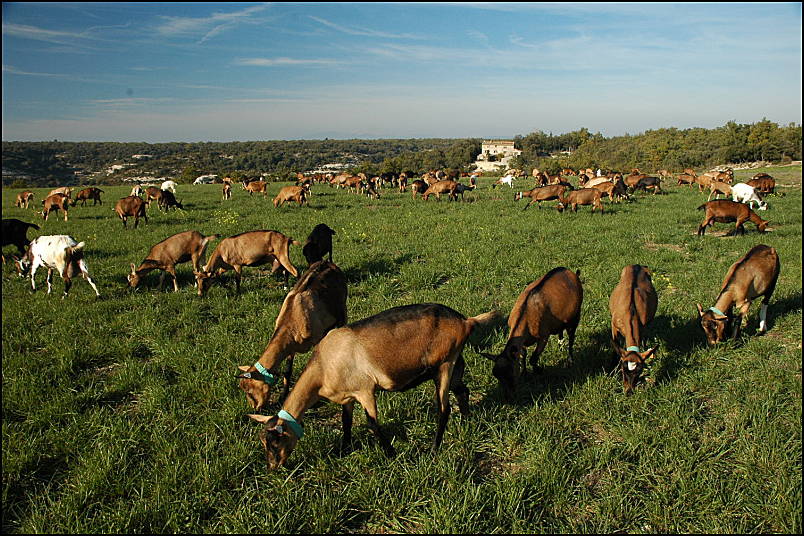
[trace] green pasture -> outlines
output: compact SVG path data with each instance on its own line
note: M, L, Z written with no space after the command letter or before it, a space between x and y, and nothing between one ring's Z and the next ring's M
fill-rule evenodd
M61 300L62 280L54 278L54 294L46 295L43 269L37 275L37 293L6 264L2 284L2 418L3 532L236 532L323 532L584 533L619 532L801 533L802 527L802 315L802 217L801 166L766 169L781 184L762 217L771 220L769 233L761 234L748 222L745 236L724 236L734 225L717 224L702 238L695 235L706 194L669 184L665 195L637 194L634 203L605 204L606 214L557 213L554 201L524 211L507 185L491 190L488 176L463 202L421 201L385 188L379 201L316 185L309 206L273 208L271 200L282 185L269 184L269 197L250 196L237 185L229 202L221 200L221 185L180 185L177 194L187 210L166 213L149 208L149 223L125 230L111 208L130 187L103 187L103 205L71 208L68 221L12 206L18 189L2 188L3 217L35 222L42 228L27 235L68 234L86 243L86 261L102 295L98 300L85 280L76 279L68 299ZM228 236L248 230L273 228L302 242L318 222L334 228L334 259L349 281L348 319L355 321L399 305L428 302L444 303L469 317L495 308L507 314L524 287L558 265L581 271L584 296L574 364L567 364L565 343L551 339L541 359L544 374L528 376L507 404L482 352L500 352L508 335L504 323L474 335L464 350L473 412L466 418L453 410L440 452L430 455L436 422L432 382L407 392L379 394L379 420L399 453L387 459L357 410L352 451L340 455L340 408L326 402L305 414L305 434L284 468L268 474L256 425L245 417L250 409L234 378L237 365L252 364L268 342L284 295L281 278L264 268L245 268L241 295L227 275L202 299L195 294L190 264L178 265L180 292L159 291L156 271L136 293L125 286L130 263L139 263L154 243L188 229ZM769 333L756 337L759 303L753 306L743 338L709 349L697 324L696 303L712 306L728 266L760 242L777 248L782 273L769 308ZM651 267L660 305L647 336L660 347L645 380L632 397L624 397L619 377L610 368L608 297L625 265L638 263ZM291 248L291 258L300 270L306 266L300 247ZM294 378L298 377L309 355L297 356ZM48 189L37 189L33 203L38 210ZM532 187L532 179L518 179L518 190ZM739 182L757 171L736 171Z

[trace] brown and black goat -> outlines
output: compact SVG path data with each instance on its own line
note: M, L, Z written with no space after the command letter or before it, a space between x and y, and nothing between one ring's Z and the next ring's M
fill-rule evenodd
M557 200L562 196L563 196L566 190L571 188L571 186L564 184L558 184L556 185L552 185L534 188L528 191L520 192L516 193L514 199L517 201L525 197L529 197L531 199L523 208L524 211L535 202L540 209L542 201Z
M760 313L759 333L764 333L767 329L767 307L777 282L780 270L780 263L777 251L772 247L765 245L757 245L729 268L714 306L704 311L700 304L696 304L698 311L700 323L705 333L708 343L712 345L723 341L729 337L729 327L731 327L731 337L735 338L739 336L740 329L745 325L751 302L758 297L763 297ZM736 318L732 308L737 307Z
M202 264L205 250L210 241L218 238L218 234L206 237L197 231L193 230L175 234L154 245L138 267L131 263L132 272L128 276L129 287L137 288L143 276L152 271L158 269L163 271L160 277L159 289L163 289L165 274L171 274L173 281L174 291L178 293L178 286L175 265L189 261L192 262L194 272L199 272Z
M128 217L134 217L135 221L134 228L137 228L140 216L144 218L146 223L148 222L146 210L147 202L137 196L127 196L129 197L122 198L116 203L114 210L121 219L125 229L127 226L127 221Z
M573 272L563 267L556 267L538 280L528 285L519 296L508 318L509 334L507 342L502 352L498 355L482 354L494 362L493 371L507 397L513 391L519 378L527 369L525 362L527 355L526 347L537 344L529 360L535 372L538 366L538 360L552 334L561 338L565 330L568 336L568 346L570 361L573 356L573 348L576 330L579 323L583 294L579 271Z
M307 353L332 329L346 325L347 319L346 303L348 295L346 278L341 270L332 262L320 261L311 265L286 296L276 320L274 333L258 361L253 366L240 366L239 385L246 395L249 403L255 411L260 411L268 401L271 388L278 380L278 367L287 359L284 374L282 400L286 398L289 391L295 353Z
M91 199L94 207L99 202L102 206L101 194L105 192L99 188L95 187L90 187L84 189L80 191L76 194L75 203L81 202L82 206L86 206L86 202Z
M289 249L291 244L302 246L299 242L290 238L279 232L271 230L255 230L228 237L219 242L203 269L195 273L199 296L203 296L210 286L213 279L218 277L223 273L231 269L235 271L236 291L240 292L241 275L243 266L260 266L272 262L272 273L284 268L285 288L288 282L288 273L298 278L298 272L291 262L289 256Z
M433 452L440 446L451 410L449 392L455 393L461 414L469 412L469 391L463 381L465 365L462 354L464 344L475 327L493 318L493 312L468 319L447 306L430 303L396 307L343 327L331 330L317 346L300 377L276 416L249 415L252 419L265 425L260 434L269 471L284 464L303 434L302 420L305 412L322 397L342 406L343 447L350 445L354 405L357 401L365 410L369 427L376 436L386 455L393 457L395 450L379 426L375 393L377 389L388 391L403 391L411 389L428 380L435 381L439 412Z
M707 227L716 223L722 223L735 222L735 233L746 234L743 225L746 221L750 221L756 225L759 232L764 233L769 221L763 220L752 210L745 204L728 200L714 200L699 206L697 210L705 210L705 216L703 221L698 228L698 236L703 236Z
M658 298L647 267L638 265L630 265L623 268L620 278L610 297L609 306L611 317L611 339L621 372L624 391L629 396L639 381L647 360L654 355L657 347L642 351L641 346L645 339L644 329L654 318L658 304Z

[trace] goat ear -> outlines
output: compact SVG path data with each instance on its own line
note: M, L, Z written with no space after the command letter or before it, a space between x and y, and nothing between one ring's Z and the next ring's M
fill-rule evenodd
M243 372L248 372L250 367L248 366L240 365L242 366L238 366L238 369Z
M134 264L135 263L130 263L131 268L132 270L132 274L135 274L136 272L136 268Z
M696 303L697 308L699 315L699 317L702 317L704 313L703 310L702 306L700 304Z
M646 361L651 358L654 357L655 353L659 346L658 342L654 347L640 354L642 356L643 362Z
M258 414L247 414L248 417L257 422L263 424L267 424L269 420L270 421L272 417Z

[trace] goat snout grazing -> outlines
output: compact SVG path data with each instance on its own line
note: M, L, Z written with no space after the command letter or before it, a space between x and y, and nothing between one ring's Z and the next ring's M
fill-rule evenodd
M321 223L314 227L302 249L302 252L309 265L321 260L328 254L330 263L332 260L332 236L337 233L325 224Z
M527 356L526 347L536 344L530 360L532 368L536 371L538 367L538 358L543 351L551 335L558 335L560 339L565 330L568 336L569 356L572 360L575 332L579 323L583 293L579 271L574 273L562 266L552 270L538 280L528 285L519 296L508 318L509 334L505 349L498 355L482 354L494 362L493 373L500 383L506 398L510 398L520 376L526 372L525 360Z
M369 427L376 436L386 455L393 456L396 451L378 426L375 390L403 391L413 388L428 380L434 380L440 409L433 447L434 452L439 447L451 412L449 392L455 393L461 414L469 412L469 391L463 382L464 363L462 352L465 343L474 328L493 319L495 313L487 313L468 319L447 306L436 304L417 304L392 308L371 317L331 331L319 343L296 384L276 416L249 415L253 419L265 425L260 435L269 470L276 469L285 462L302 435L302 421L305 411L323 397L343 406L343 447L350 445L354 403L359 402L366 412Z
M231 269L235 271L236 290L240 292L242 266L260 266L272 262L272 273L284 268L285 285L287 289L288 273L298 278L298 272L291 262L289 256L289 249L291 244L301 246L299 242L276 231L264 230L257 230L243 233L223 239L216 247L203 270L195 272L199 296L203 296L214 278Z
M746 221L750 221L756 225L759 232L764 233L769 221L763 220L745 204L728 200L714 200L706 203L698 207L698 210L705 210L705 217L698 229L698 236L703 236L707 227L716 223L722 223L735 222L735 228L734 233L746 234L743 225Z
M255 411L260 411L268 401L271 388L278 380L277 368L287 359L284 377L282 399L287 398L292 371L294 354L305 353L318 343L333 328L344 326L347 321L346 303L348 295L346 278L341 270L332 262L320 261L311 265L286 296L276 320L274 333L258 361L253 366L240 366L239 385L246 395L249 403Z
M738 338L740 330L746 322L751 302L758 297L763 297L760 313L759 333L764 333L767 329L767 307L776 285L780 270L780 262L776 249L766 245L757 245L730 267L714 306L704 311L700 304L697 304L700 323L709 344L713 345L727 339L731 327L731 337ZM737 307L736 317L731 309Z
M189 261L192 261L194 272L198 272L204 256L205 249L210 241L218 238L217 234L205 237L196 230L183 232L170 236L152 247L144 260L136 267L132 262L131 266L132 272L127 276L130 288L137 288L145 275L151 271L158 269L163 271L160 277L159 289L163 289L165 274L171 274L173 281L174 291L178 293L178 285L176 276L175 265Z
M619 366L621 370L624 392L629 396L639 381L647 359L653 356L657 347L641 352L640 347L644 339L644 329L654 318L658 304L658 298L647 267L638 265L631 265L623 268L620 278L610 297L609 306L611 317L611 330L612 344L619 360Z
M67 296L71 285L71 280L80 273L88 282L98 297L100 296L97 287L89 275L83 252L84 242L77 243L70 235L53 235L49 236L41 236L32 241L25 255L17 261L19 272L24 274L30 271L30 276L32 289L36 291L35 280L35 273L41 265L48 269L47 277L48 295L52 289L52 273L55 269L63 279L65 285L63 298Z

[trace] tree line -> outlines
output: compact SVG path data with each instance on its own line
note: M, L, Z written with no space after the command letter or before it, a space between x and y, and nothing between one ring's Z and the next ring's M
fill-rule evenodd
M2 142L3 184L25 176L27 185L115 184L130 175L149 175L187 182L202 174L234 175L238 178L265 174L274 180L287 180L300 171L309 171L331 163L344 164L348 172L373 174L408 171L418 174L428 170L448 168L469 170L481 151L482 140L477 138L456 139L427 138L423 139L343 140L313 140L174 143L63 142ZM635 167L651 171L662 169L679 171L685 168L707 169L720 164L762 160L779 163L801 160L802 126L793 124L782 126L764 119L754 124L740 124L731 121L716 129L692 128L688 129L664 128L633 135L606 137L585 128L557 135L540 131L514 136L515 147L523 153L512 161L512 166L528 171L536 167L553 173L562 167L628 170ZM112 164L135 164L119 172L104 173ZM131 155L151 155L144 159L134 160Z

